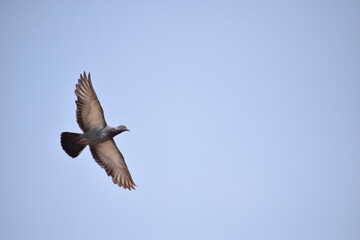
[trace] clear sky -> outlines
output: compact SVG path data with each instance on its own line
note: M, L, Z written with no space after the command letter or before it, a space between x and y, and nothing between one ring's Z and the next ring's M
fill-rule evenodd
M360 240L360 2L343 0L333 1L232 1L228 0L194 1L14 1L0 1L0 88L1 92L0 213L0 239L182 239L319 240ZM106 115L107 124L114 126L124 124L132 131L116 136L115 140L125 157L131 173L138 187L134 192L119 188L94 161L87 148L76 160L68 157L60 146L60 132L65 131L80 132L75 119L74 88L80 73L91 71L93 83Z

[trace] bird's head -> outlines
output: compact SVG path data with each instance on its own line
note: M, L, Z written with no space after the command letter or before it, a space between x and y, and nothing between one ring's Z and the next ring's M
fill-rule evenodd
M116 132L117 130L118 134L123 132L126 131L130 131L125 125L121 125L117 127L116 128Z

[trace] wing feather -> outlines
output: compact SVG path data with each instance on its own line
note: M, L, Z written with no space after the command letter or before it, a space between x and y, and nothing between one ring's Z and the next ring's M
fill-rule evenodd
M77 106L76 115L78 124L83 131L85 132L92 128L103 127L107 126L104 116L103 110L98 99L95 91L92 85L91 81L90 72L87 77L85 72L80 77L76 86L75 93L77 97L77 101L75 101Z
M93 146L90 146L90 150L93 156L93 157L100 166L105 169L106 173L111 176L114 183L126 189L135 189L136 185L133 180L126 164L123 156L117 147L113 139L104 142Z

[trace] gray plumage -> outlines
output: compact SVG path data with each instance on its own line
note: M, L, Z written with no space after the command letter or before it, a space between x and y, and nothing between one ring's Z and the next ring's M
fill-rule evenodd
M90 74L90 72L87 77L85 72L80 77L76 86L75 93L77 97L76 104L77 105L76 114L78 124L84 133L84 134L64 132L61 135L61 143L62 147L67 154L73 158L77 157L88 144L93 157L100 166L105 169L106 173L111 176L114 183L122 187L130 190L135 188L136 186L131 176L123 156L117 147L113 139L117 135L125 131L129 131L123 124L115 128L108 126L105 120L103 111L92 84Z

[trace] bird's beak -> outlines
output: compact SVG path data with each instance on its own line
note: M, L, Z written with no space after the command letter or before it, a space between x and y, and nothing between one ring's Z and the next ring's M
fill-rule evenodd
M131 131L128 129L124 130L127 131Z

